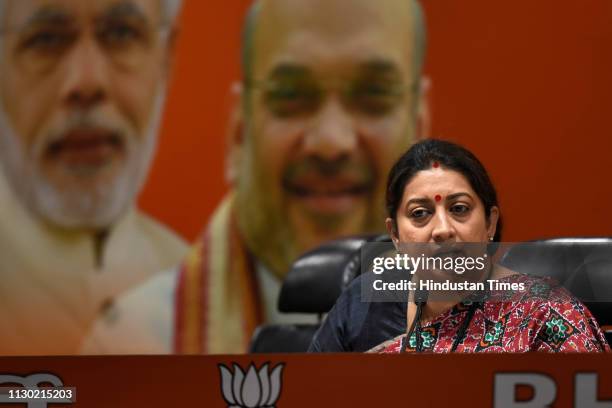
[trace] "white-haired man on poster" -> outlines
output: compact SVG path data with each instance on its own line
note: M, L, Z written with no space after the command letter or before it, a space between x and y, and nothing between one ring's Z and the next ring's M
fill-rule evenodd
M0 318L5 328L0 339L0 355L46 355L78 353L85 335L102 309L110 307L115 297L160 271L177 263L184 254L185 244L176 235L135 208L135 199L144 183L154 154L171 61L176 19L181 0L0 0L0 238Z

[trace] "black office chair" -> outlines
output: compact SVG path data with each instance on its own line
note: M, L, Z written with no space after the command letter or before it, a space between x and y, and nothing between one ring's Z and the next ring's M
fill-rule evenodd
M606 326L612 326L612 238L557 238L520 243L510 248L500 260L501 264L515 271L532 275L552 277L585 303L605 332L608 342L612 342L612 330L606 330ZM390 242L387 235L350 238L331 242L305 254L295 262L283 285L279 299L279 311L287 313L311 313L321 316L329 311L342 291L361 273L361 247L367 242ZM308 325L267 325L259 327L252 339L250 352L304 352L320 324Z
M587 306L604 330L608 343L612 341L612 313L612 312L612 238L559 238L533 241L518 244L508 250L499 263L518 272L539 276L548 276L553 278L581 300Z
M252 338L249 350L252 353L263 353L306 352L313 336L320 324L323 315L331 309L342 291L354 277L360 273L360 249L365 242L391 241L386 235L367 235L336 240L326 243L319 247L302 255L292 266L286 277L281 289L278 302L278 310L283 313L317 314L319 323L315 324L289 324L281 325L275 324L263 325L257 328Z

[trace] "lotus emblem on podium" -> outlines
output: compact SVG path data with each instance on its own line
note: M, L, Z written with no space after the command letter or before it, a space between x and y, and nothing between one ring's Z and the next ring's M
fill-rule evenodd
M275 368L270 371L269 363L264 364L258 371L253 363L248 368L245 373L239 365L233 363L233 372L223 364L219 365L221 380L221 385L223 396L229 408L275 408L280 395L282 384L282 371L285 364L278 364Z

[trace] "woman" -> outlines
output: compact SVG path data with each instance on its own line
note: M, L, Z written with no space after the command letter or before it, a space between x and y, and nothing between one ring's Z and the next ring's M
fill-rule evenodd
M385 353L396 353L405 351L446 352L521 352L529 351L576 352L608 351L609 347L596 321L584 305L562 288L554 285L547 279L525 276L496 265L489 270L487 278L509 283L520 283L524 290L503 294L489 292L479 298L462 295L453 299L422 302L409 296L407 310L408 333L382 344L370 351ZM475 242L483 243L501 241L501 215L495 190L485 169L472 153L453 143L437 140L427 140L415 145L399 159L390 172L387 188L387 229L397 247L412 243L430 243L440 246L454 246Z

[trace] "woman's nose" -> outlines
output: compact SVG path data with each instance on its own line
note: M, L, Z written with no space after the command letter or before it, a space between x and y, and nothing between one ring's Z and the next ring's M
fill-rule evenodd
M432 240L437 243L445 242L451 240L455 239L456 232L453 225L452 221L444 211L438 211L435 215L433 220L434 224L432 231Z

